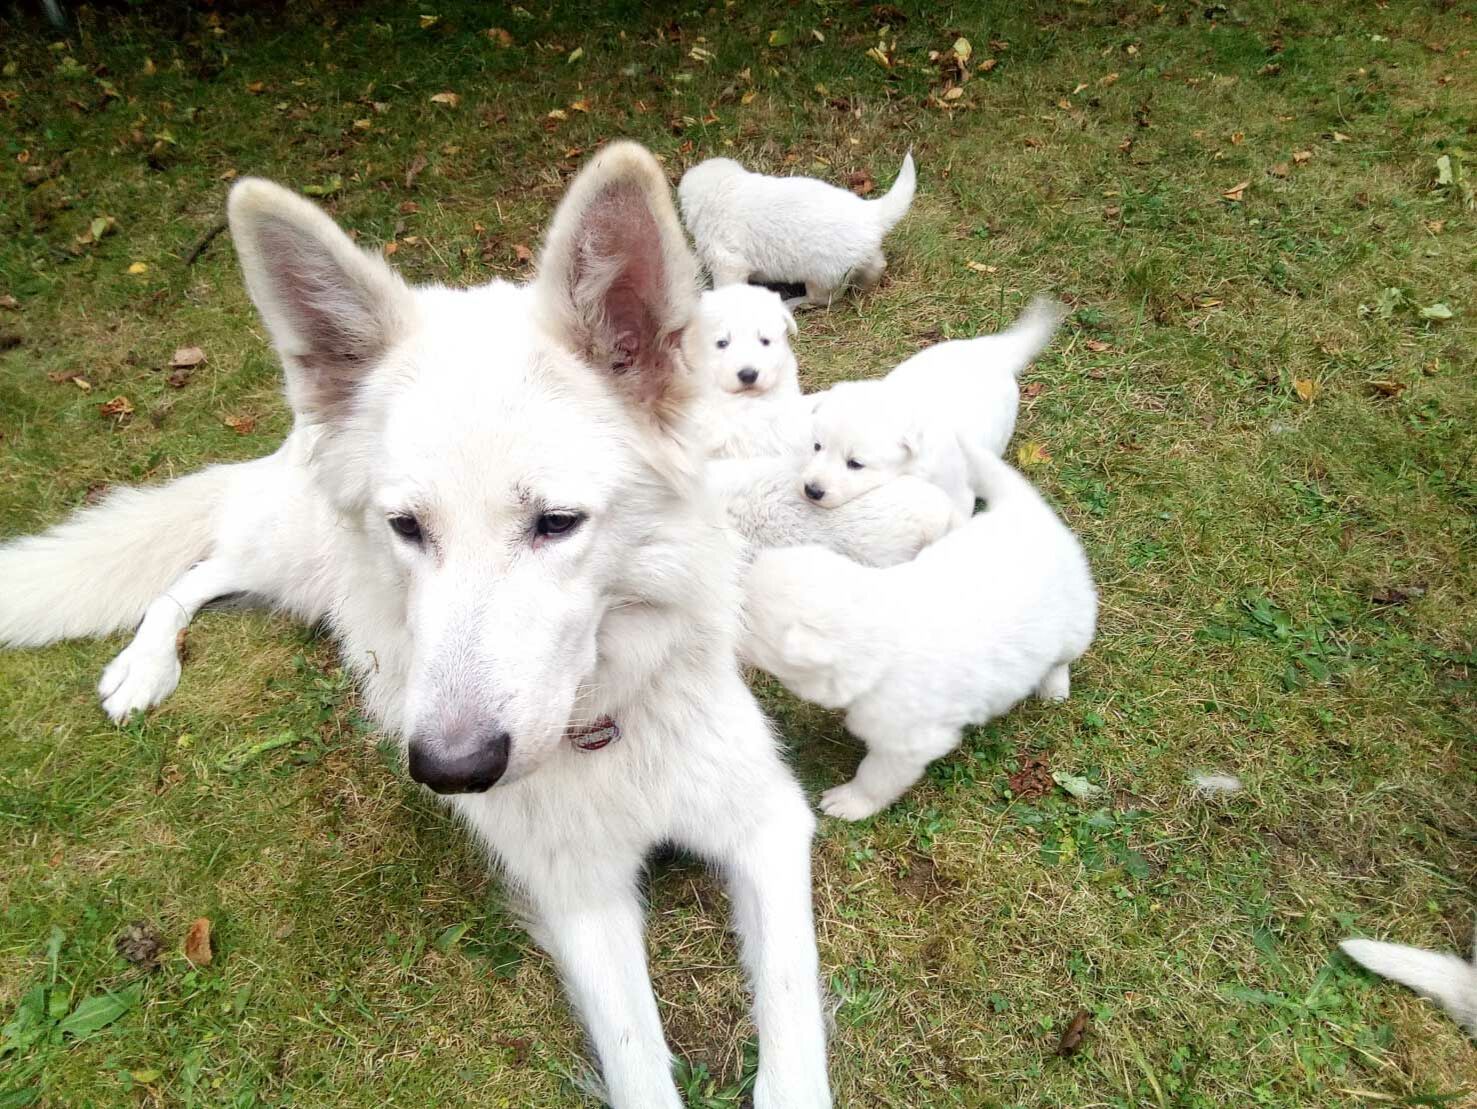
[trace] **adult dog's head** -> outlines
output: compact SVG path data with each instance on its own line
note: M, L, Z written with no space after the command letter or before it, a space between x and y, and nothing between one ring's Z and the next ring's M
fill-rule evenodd
M344 591L333 620L349 661L364 675L372 710L407 737L411 775L440 793L471 792L526 776L547 759L570 727L616 708L634 678L630 662L607 660L601 643L615 615L687 604L703 588L691 566L694 469L681 429L689 398L679 339L696 303L696 267L675 216L667 183L650 153L621 142L605 148L575 180L553 218L535 281L520 288L500 282L474 289L410 288L379 257L362 252L318 207L266 181L244 180L230 194L230 221L248 286L285 366L289 400L300 423L320 428L312 470L343 528ZM642 643L649 670L661 665L660 644Z

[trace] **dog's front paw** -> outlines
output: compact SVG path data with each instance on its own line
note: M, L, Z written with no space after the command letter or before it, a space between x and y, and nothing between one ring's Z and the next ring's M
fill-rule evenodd
M821 796L820 808L826 815L850 821L859 821L874 815L887 806L877 803L852 782L826 790Z
M115 723L124 723L133 713L146 710L160 703L177 687L182 668L172 644L168 650L150 650L135 644L126 649L110 663L104 672L97 688L105 712Z
M762 1069L755 1086L753 1103L754 1109L831 1109L833 1104L828 1082L823 1070L819 1075L805 1077L789 1081L782 1077L772 1078Z

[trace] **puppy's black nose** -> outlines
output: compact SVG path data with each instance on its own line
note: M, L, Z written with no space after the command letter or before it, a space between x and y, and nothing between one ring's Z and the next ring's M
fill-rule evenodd
M747 386L752 385L757 381L758 373L756 369L750 368L744 368L738 372L737 377L742 384Z
M409 772L412 779L427 786L439 794L474 793L485 791L495 784L505 772L509 760L511 737L507 732L486 732L481 734L457 736L413 737L409 744Z
M813 484L808 483L804 485L804 491L807 497L814 501L820 501L825 495L826 491Z

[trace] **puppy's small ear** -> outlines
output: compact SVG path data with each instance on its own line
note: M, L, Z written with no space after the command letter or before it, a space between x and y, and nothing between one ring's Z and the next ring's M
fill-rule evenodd
M831 644L814 629L801 622L795 622L784 632L781 645L781 653L787 663L794 666L813 669L831 666L835 660L835 652Z
M908 457L915 458L922 452L924 435L922 427L916 425L907 429L900 438L899 445Z
M359 386L398 335L410 325L414 315L414 299L398 275L379 258L360 249L321 208L292 192L265 180L246 177L233 186L228 203L229 224L249 293L260 313L284 366L289 402L295 413L317 423L343 419Z
M621 142L608 145L576 176L554 216L541 257L536 286L540 316L547 327L599 373L607 376L629 401L653 413L662 423L674 416L683 399L680 340L697 304L698 270L676 215L667 181L653 156L638 144Z
M785 328L789 336L793 337L797 335L798 331L798 326L794 316L790 309L782 304L781 309L785 324Z

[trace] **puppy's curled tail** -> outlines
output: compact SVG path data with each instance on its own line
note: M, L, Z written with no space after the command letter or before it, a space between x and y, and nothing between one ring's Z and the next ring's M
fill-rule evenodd
M992 365L1004 366L1016 378L1051 341L1067 311L1060 302L1041 294L1033 299L1017 320L1005 331L982 338L988 341L988 352Z
M150 602L195 562L209 554L215 519L231 478L229 466L217 466L156 487L120 489L44 533L0 543L0 646L39 646L59 639L105 635L138 624Z
M1407 986L1440 1006L1477 1040L1477 949L1470 964L1456 955L1365 939L1344 940L1340 946L1346 955L1377 974Z
M906 155L896 180L887 193L870 203L884 234L899 222L910 208L916 192L916 170L910 150Z

